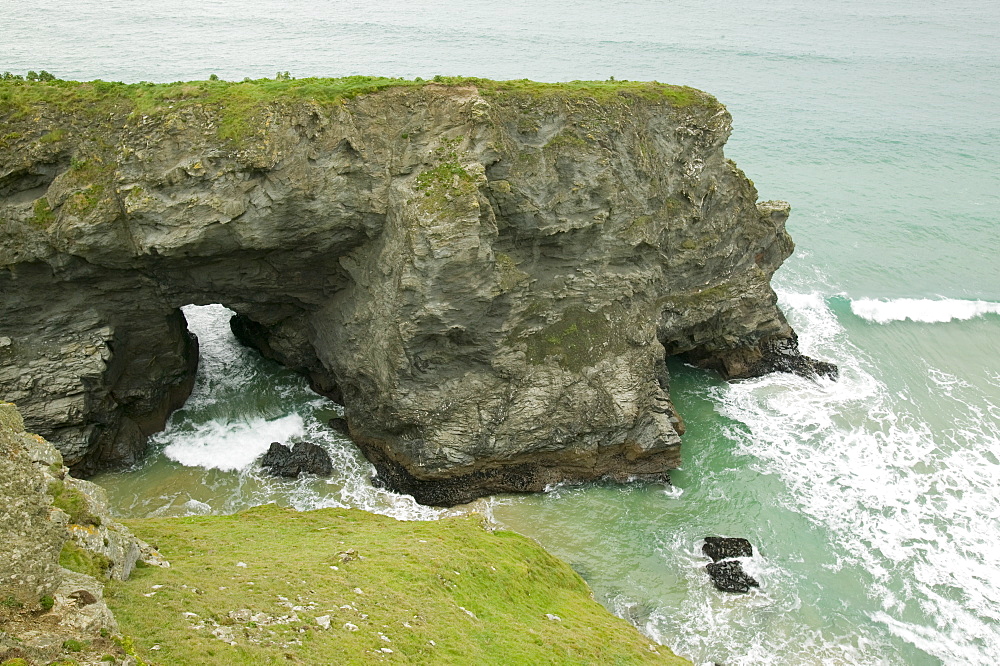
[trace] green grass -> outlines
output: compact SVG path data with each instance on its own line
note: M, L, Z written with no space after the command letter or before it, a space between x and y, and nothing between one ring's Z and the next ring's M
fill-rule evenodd
M72 541L67 541L63 546L60 554L59 565L76 572L85 574L101 580L106 579L112 563L108 557L82 548Z
M669 85L656 82L608 81L577 81L553 83L531 81L527 79L504 81L494 81L483 79L459 77L443 77L442 82L449 85L475 85L486 96L519 96L538 100L551 99L563 100L588 98L603 103L631 99L642 99L655 102L665 102L677 107L686 107L698 104L717 106L718 102L710 95L690 87Z
M87 500L83 493L75 488L68 486L61 480L54 480L49 483L48 491L53 497L53 505L69 514L70 523L85 525L93 525L98 526L102 523L100 517L92 514L89 510Z
M362 76L340 78L262 79L231 82L218 80L166 83L79 82L58 80L38 81L0 78L0 119L24 120L39 117L41 108L78 115L81 127L123 117L139 119L197 107L216 113L219 119L216 131L219 138L242 142L256 134L266 109L278 104L308 101L322 105L333 105L358 96L374 93L390 88L435 86L476 86L484 96L515 101L566 101L591 99L601 103L620 102L638 99L680 107L696 105L719 106L713 97L695 89L652 82L606 81L576 81L561 83L543 83L526 80L502 81L465 77L437 77L432 81ZM55 142L66 138L65 129L57 128L39 137L41 142Z
M164 664L364 664L378 662L445 664L588 664L687 663L647 639L595 602L580 576L529 539L509 532L486 532L476 517L430 522L402 522L356 510L336 509L301 512L267 506L230 516L130 521L129 526L141 537L155 544L171 563L171 568L140 568L127 583L110 583L105 594L125 634L133 636L143 658ZM315 618L329 615L331 628L323 629Z
M46 228L52 224L56 217L50 206L46 197L41 197L34 202L33 207L33 213L29 220L32 225L41 228Z

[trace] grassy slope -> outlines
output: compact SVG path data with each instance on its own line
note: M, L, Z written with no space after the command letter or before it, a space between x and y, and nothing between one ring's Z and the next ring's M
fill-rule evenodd
M571 568L528 539L509 532L484 530L476 517L429 522L404 522L348 508L298 512L269 505L231 516L131 521L135 533L157 545L173 565L168 569L140 568L127 583L110 584L106 595L124 633L134 637L140 653L151 662L166 664L358 664L375 662L489 664L579 664L688 663L651 642L593 600L588 587ZM315 618L330 615L330 629L323 629Z

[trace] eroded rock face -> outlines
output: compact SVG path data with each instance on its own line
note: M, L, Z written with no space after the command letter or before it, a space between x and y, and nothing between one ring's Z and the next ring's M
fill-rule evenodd
M47 490L47 479L40 465L32 451L36 447L31 435L25 433L21 418L13 406L0 403L0 513L0 531L4 536L0 541L0 600L12 599L16 603L33 610L38 609L40 599L53 594L61 582L62 571L59 565L59 555L67 538L65 516L54 511Z
M17 137L0 150L0 290L1 294L0 393L19 402L30 425L52 439L79 471L132 460L190 389L196 348L177 309L184 304L220 302L240 313L234 329L244 342L308 376L314 389L343 401L351 436L374 463L383 482L431 504L452 504L502 490L540 490L552 482L600 478L661 478L678 463L682 423L668 395L665 354L678 354L734 377L765 371L775 348L784 360L799 358L793 332L776 306L769 278L794 247L784 227L790 208L782 202L757 203L755 187L721 150L731 128L728 112L707 94L653 85L595 97L551 86L535 92L492 86L394 88L324 104L295 97L262 105L247 118L246 137L219 138L234 111L188 98L140 112L125 102L99 118L85 119L85 109L42 104L28 117L0 112Z
M70 477L59 452L45 439L24 431L23 420L13 404L0 402L0 535L0 601L0 659L25 658L31 663L51 663L63 654L65 641L83 641L87 649L73 657L85 663L96 663L112 645L104 636L117 630L117 624L103 597L104 582L110 578L126 580L138 560L154 566L170 566L157 552L110 516L104 491L96 485Z

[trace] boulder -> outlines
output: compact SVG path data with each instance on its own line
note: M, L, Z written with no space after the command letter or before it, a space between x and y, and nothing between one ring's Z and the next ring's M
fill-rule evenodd
M706 570L717 589L721 591L739 593L747 593L751 587L759 587L759 583L745 572L741 563L737 558L748 558L753 556L753 547L747 539L732 537L715 537L711 536L706 538L701 552L714 561L706 566Z
M753 557L753 548L749 541L743 538L715 537L705 537L705 543L702 548L702 552L715 562L722 560L743 557Z
M272 442L267 452L261 460L262 467L274 476L289 478L297 478L301 473L314 474L320 476L329 476L333 469L332 462L327 452L321 446L308 442L298 442L292 447L285 446L278 442Z
M725 560L720 562L714 562L707 565L706 570L717 589L724 592L745 593L752 587L759 587L759 583L744 571L741 563L737 560Z

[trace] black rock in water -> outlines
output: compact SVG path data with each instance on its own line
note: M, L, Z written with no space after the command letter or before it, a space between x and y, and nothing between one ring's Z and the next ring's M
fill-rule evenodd
M714 562L707 565L706 569L714 584L719 591L738 593L747 593L751 587L759 587L759 583L744 571L740 562L736 560L726 560L721 562Z
M272 475L281 477L294 478L303 473L314 474L320 476L328 476L332 473L333 467L328 453L321 447L315 444L307 442L296 443L292 449L277 442L272 442L267 452L263 457L261 461L262 466Z
M721 560L742 557L753 557L753 550L752 546L748 540L741 538L715 537L706 537L702 550L704 554L716 562Z
M271 474L275 476L294 477L298 476L298 468L294 467L291 461L292 456L291 449L277 442L272 442L261 461L261 465Z
M323 476L331 476L333 469L332 462L328 453L321 446L308 442L300 442L295 444L292 452L293 458L299 461L301 472Z

